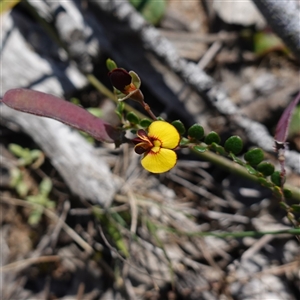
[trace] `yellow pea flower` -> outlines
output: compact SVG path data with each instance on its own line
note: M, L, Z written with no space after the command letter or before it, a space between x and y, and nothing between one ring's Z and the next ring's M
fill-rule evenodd
M133 142L136 144L134 149L136 153L144 155L141 161L142 166L148 171L154 173L163 173L168 171L175 166L177 160L177 156L174 150L178 145L180 140L180 136L178 132L174 126L164 121L155 121L151 123L148 129L148 133L142 129L137 132L137 138L133 139Z

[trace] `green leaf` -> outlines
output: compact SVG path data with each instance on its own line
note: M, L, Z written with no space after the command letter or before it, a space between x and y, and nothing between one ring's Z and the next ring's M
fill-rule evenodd
M182 137L180 141L180 147L185 147L189 145L191 143L190 140L184 137Z
M90 107L86 109L93 115L99 118L103 117L103 112L100 108L94 107Z
M273 189L273 191L276 197L277 196L279 198L283 197L282 196L282 193L280 187L278 186L274 186Z
M274 173L275 169L274 165L268 162L261 162L261 163L257 165L257 170L263 174L265 176L269 176Z
M259 164L259 163L263 161L264 157L264 153L262 149L258 148L255 148L250 150L244 154L244 158L251 166L255 166Z
M148 128L153 121L149 119L145 118L140 121L140 126L142 126L144 128Z
M166 1L164 0L154 0L156 1L150 0L130 0L130 2L137 10L141 12L141 13L148 22L154 25L157 25L163 16L166 8Z
M298 204L293 204L295 205L291 205L291 210L292 208L293 212L295 212L299 213L300 211L300 205Z
M189 138L197 140L201 140L204 136L204 130L202 126L198 124L195 124L191 126L188 130L188 136Z
M279 201L279 205L282 206L280 207L286 210L289 210L290 208L285 202L281 201L280 203Z
M8 147L9 151L17 157L22 158L26 157L28 154L28 149L24 148L17 144L12 143L8 145Z
M123 112L125 108L125 103L123 102L118 102L117 106L116 111L115 111L120 120L122 120L123 116Z
M281 186L281 176L280 171L275 171L271 176L271 181L277 186Z
M243 161L237 157L231 152L229 155L233 160L235 162L243 166L245 165L244 161Z
M223 147L214 142L210 145L210 147L211 149L215 151L215 152L220 154L221 155L225 155L226 153Z
M34 149L30 151L30 155L33 161L39 158L43 155L43 152L39 150L35 149Z
M139 124L140 121L137 115L133 112L128 112L126 117L129 122L133 124Z
M49 178L45 177L40 184L39 187L40 194L46 197L47 197L52 189L52 182Z
M219 144L221 142L221 138L220 137L216 132L213 131L211 132L205 137L204 142L209 145L213 143Z
M109 222L107 225L107 230L110 236L114 241L115 244L118 249L119 250L123 252L126 257L130 256L129 255L129 254L126 244L123 239L123 238L118 229L117 226L114 225L113 222Z
M258 179L259 182L262 186L270 188L273 187L273 183L271 182L270 182L264 178L260 177Z
M200 153L203 153L209 149L205 146L195 146L194 145L193 150Z
M22 181L22 173L19 168L15 167L16 168L11 169L10 174L10 186L14 188L17 186L20 181Z
M285 198L287 198L289 199L293 197L292 191L286 188L285 187L283 191Z
M29 190L29 188L28 184L24 181L20 181L16 186L16 188L15 186L17 192L19 196L23 198L24 197L28 194Z
M121 113L123 113L123 112L125 108L125 103L123 102L118 102L117 107L117 111Z
M171 123L175 128L176 128L180 135L183 135L186 131L184 124L179 120L176 120Z
M224 145L224 147L227 152L231 152L236 155L240 153L241 152L243 148L243 144L242 139L238 136L231 136L231 137L227 139Z
M253 167L248 164L244 164L244 166L247 170L249 174L258 176L259 174Z
M42 216L43 210L38 208L35 208L30 214L30 215L28 219L28 223L33 226L38 224Z
M282 40L277 37L274 33L268 32L259 32L254 35L254 52L259 55L261 55L267 53L268 51L281 50L285 52L287 52L287 50L282 41Z
M117 68L117 67L116 63L112 60L111 59L107 59L106 62L107 69L110 71L112 71L112 70Z

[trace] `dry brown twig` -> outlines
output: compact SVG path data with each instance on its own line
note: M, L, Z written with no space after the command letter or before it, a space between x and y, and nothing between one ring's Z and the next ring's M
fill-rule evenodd
M77 243L89 254L93 253L94 251L92 247L87 243L69 226L64 222L63 221L62 226L62 227L67 234ZM4 195L1 192L0 197L1 201L2 201L8 204L13 205L32 208L38 204L33 204L29 202L18 199ZM43 211L46 216L51 219L55 222L60 222L60 218L52 211L50 209L44 208L43 207Z

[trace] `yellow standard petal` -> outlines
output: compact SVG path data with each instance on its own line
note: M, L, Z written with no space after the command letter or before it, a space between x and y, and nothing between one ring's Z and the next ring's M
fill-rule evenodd
M180 139L180 136L178 132L174 126L167 122L163 121L153 121L149 127L148 132L148 136L151 138L157 139L161 141L161 146L162 148L173 149L177 147L179 143Z
M173 150L161 148L159 147L153 147L150 152L144 155L143 159L141 161L142 166L148 171L154 173L163 173L168 171L174 167L176 163L177 159L177 155L176 154Z

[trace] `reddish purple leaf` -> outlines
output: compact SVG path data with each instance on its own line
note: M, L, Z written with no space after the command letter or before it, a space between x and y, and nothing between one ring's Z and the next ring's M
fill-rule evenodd
M109 124L93 115L86 110L69 102L63 100L54 96L40 92L24 89L12 89L5 93L2 102L13 109L32 114L45 117L51 118L59 121L77 129L87 133L97 140L109 143L114 143L117 145L121 144L123 140L123 133Z
M300 91L297 96L288 106L283 113L277 125L276 130L275 137L275 141L280 144L285 143L286 140L288 135L289 127L292 115L293 112L300 99Z

